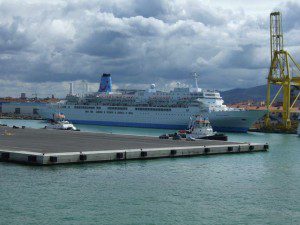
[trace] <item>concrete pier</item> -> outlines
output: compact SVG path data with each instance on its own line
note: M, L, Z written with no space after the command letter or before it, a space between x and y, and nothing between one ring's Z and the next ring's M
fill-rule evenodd
M15 129L8 127L0 127L0 159L4 161L40 165L50 165L70 163L99 162L120 160L143 159L205 155L232 153L240 153L264 151L268 150L268 144L248 143L231 142L204 140L190 141L182 140L160 139L157 137L153 137L96 133L38 129Z

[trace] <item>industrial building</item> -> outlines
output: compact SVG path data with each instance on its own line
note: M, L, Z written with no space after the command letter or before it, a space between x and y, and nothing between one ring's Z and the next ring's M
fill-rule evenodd
M3 102L1 103L0 104L0 113L3 114L11 115L30 116L38 116L39 114L39 109L46 103L34 102Z

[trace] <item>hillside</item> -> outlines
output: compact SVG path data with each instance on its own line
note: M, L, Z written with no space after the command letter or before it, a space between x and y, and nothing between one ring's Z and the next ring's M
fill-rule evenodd
M267 85L261 85L259 86L243 89L239 88L221 92L221 96L222 96L225 102L225 104L229 104L243 102L248 100L261 101L266 101ZM275 96L276 93L279 89L279 87L273 86L271 89L271 96Z

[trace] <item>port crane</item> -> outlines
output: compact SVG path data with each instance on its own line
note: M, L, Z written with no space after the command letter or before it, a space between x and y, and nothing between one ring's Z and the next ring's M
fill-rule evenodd
M266 104L268 111L266 119L266 126L270 126L270 113L276 112L282 113L282 118L284 129L291 129L291 117L290 119L291 112L295 111L294 107L300 95L300 92L295 96L292 97L293 93L293 90L299 90L300 84L300 66L294 59L289 52L284 49L283 35L282 24L282 17L280 12L272 12L270 15L270 43L271 63L267 80L267 93ZM275 109L270 108L281 93L283 97L283 102L282 109ZM276 85L281 86L272 100L270 95L272 85Z

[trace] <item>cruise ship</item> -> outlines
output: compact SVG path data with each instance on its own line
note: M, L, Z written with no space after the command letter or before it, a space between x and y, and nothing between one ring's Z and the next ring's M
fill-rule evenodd
M192 88L179 86L168 92L156 90L155 84L151 84L149 90L124 90L112 91L112 82L110 74L103 74L100 82L99 89L97 92L87 94L83 97L73 94L73 89L70 85L70 92L63 101L56 103L48 104L41 108L39 113L45 118L50 119L56 113L63 113L70 122L77 124L91 124L109 126L121 126L150 128L173 129L186 129L191 118L196 115L202 115L208 117L212 126L215 131L228 132L245 132L260 118L267 112L263 110L246 110L228 107L225 105L220 93L214 90L203 90L197 86L197 76L195 76L195 87Z

